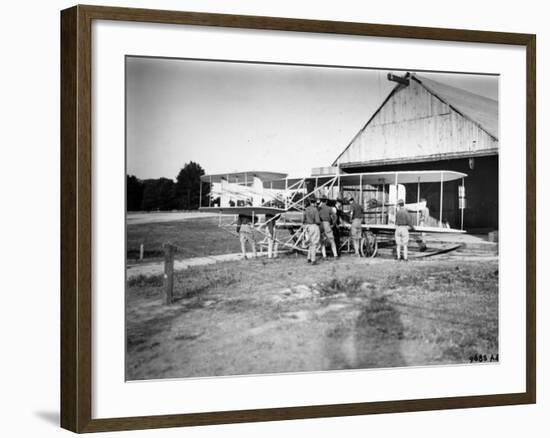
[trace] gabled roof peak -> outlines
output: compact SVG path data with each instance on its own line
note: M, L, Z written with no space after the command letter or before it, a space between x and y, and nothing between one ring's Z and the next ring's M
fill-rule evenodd
M452 107L456 111L473 122L495 139L498 140L498 101L455 87L412 73L411 78L422 85L428 92Z

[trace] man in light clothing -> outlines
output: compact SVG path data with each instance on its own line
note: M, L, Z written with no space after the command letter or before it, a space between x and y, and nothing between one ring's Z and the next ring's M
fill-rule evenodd
M401 198L398 202L398 207L395 213L395 223L396 225L395 236L397 255L397 260L401 259L401 249L403 249L403 260L408 262L408 250L409 232L409 228L413 228L413 224L410 215L406 209L404 201Z
M420 215L419 220L419 224L421 227L428 226L428 222L430 217L430 211L428 207L426 198L420 198L420 206L418 214ZM425 234L423 231L417 238L417 243L420 251L423 252L428 248L424 240Z
M258 257L257 256L255 244L253 220L251 216L244 214L239 214L237 222L237 232L239 235L240 242L242 254L244 259L247 259L246 246L247 241L251 246L254 258Z
M308 243L308 262L314 265L317 264L316 259L316 254L320 241L320 231L319 226L321 221L316 206L311 204L307 199L304 203L306 207L303 214L303 223L305 226L306 239Z
M268 248L268 257L269 259L273 258L277 258L278 252L278 242L275 235L276 231L275 222L280 218L280 214L275 215L271 214L266 214L265 218L267 230Z
M360 257L360 244L362 236L363 211L360 205L355 202L353 198L350 198L351 214L351 235L355 252L355 256Z
M430 215L430 211L427 205L427 201L426 198L421 198L420 201L421 207L419 212L420 214L420 218L419 222L420 226L428 226L428 222Z

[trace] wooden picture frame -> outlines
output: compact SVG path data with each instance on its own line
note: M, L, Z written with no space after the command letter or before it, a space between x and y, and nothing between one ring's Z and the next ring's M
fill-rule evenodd
M535 144L536 79L535 74L536 36L529 34L324 21L267 17L88 6L76 6L61 12L61 426L75 432L90 432L297 419L374 414L536 403L536 237L535 233L536 203L536 167ZM526 269L526 391L521 393L341 404L152 416L92 419L92 256L92 189L91 122L92 108L91 73L92 69L91 30L93 20L106 20L272 30L365 36L516 45L526 47L526 109L527 204Z

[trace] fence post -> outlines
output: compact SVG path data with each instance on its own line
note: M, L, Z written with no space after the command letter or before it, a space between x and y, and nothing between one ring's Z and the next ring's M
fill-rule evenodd
M173 294L174 272L174 260L175 246L168 243L163 244L164 252L164 275L165 297L165 304L169 305L173 303Z

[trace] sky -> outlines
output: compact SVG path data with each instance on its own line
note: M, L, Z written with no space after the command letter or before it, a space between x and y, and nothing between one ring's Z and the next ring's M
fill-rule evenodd
M385 99L395 84L387 79L388 70L380 70L244 63L197 60L126 57L126 73L127 173L142 179L164 177L174 179L184 164L190 161L198 162L208 174L255 170L286 173L290 176L309 176L313 167L329 166ZM417 72L423 76L498 100L498 76ZM391 70L396 74L403 75L404 71Z

